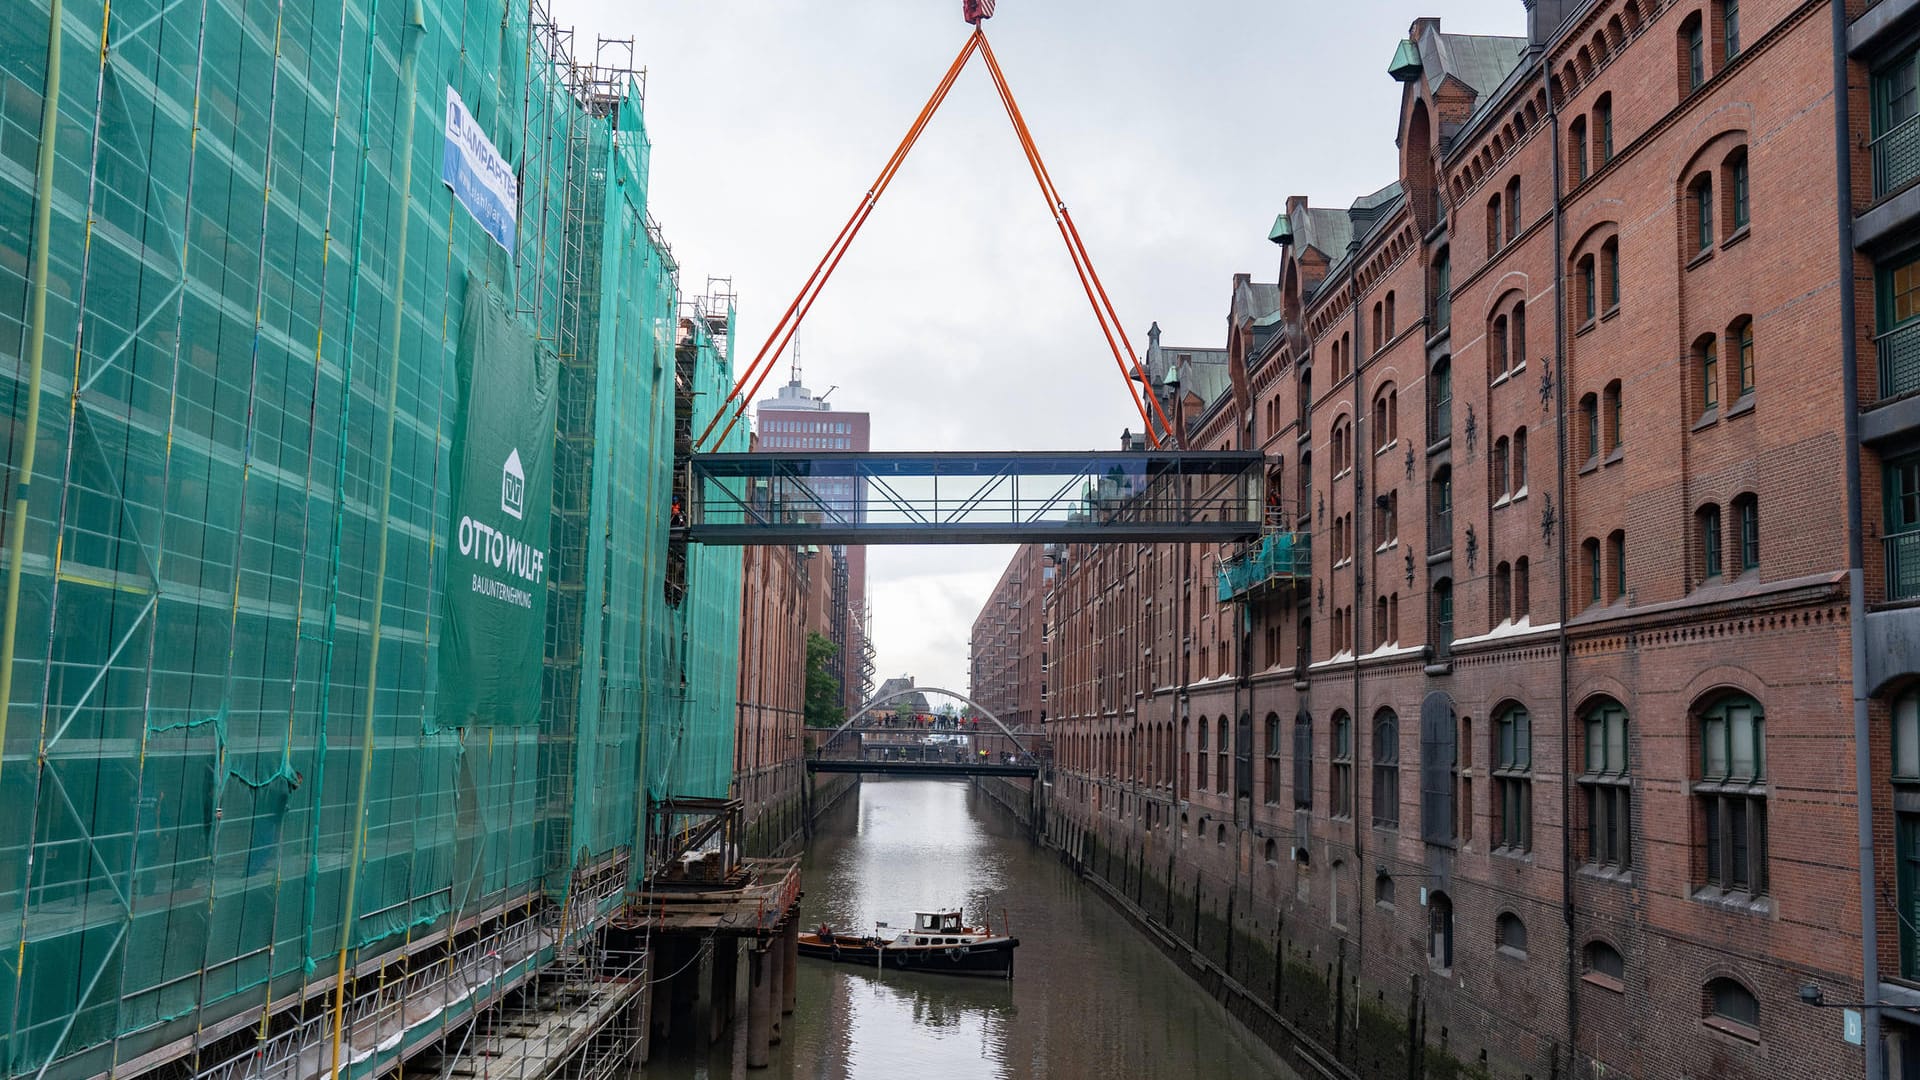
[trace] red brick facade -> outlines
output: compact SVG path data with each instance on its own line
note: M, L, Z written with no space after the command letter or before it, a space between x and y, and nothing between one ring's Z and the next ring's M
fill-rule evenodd
M1025 544L1017 549L970 629L970 698L1011 728L1036 728L1046 720L1046 671L1049 659L1045 617L1046 595L1055 571L1040 544Z
M1420 19L1391 65L1402 83L1399 183L1337 211L1290 199L1273 236L1283 249L1277 289L1235 279L1224 389L1181 415L1189 448L1260 448L1269 456L1270 529L1311 547L1310 562L1224 597L1215 571L1239 549L1172 545L1071 546L1056 555L1048 709L1055 760L1048 835L1209 960L1305 1057L1338 1058L1364 1075L1409 1075L1408 1048L1498 1076L1842 1077L1906 1066L1904 1011L1880 1009L1887 1059L1848 1040L1840 1009L1803 1005L1798 989L1813 982L1831 1003L1920 1002L1903 973L1898 905L1920 917L1897 855L1898 791L1891 696L1906 686L1904 580L1881 546L1884 460L1919 444L1870 360L1888 354L1886 258L1870 251L1855 259L1856 310L1843 304L1832 9L1788 0L1536 0L1529 37L1467 39ZM1869 148L1885 127L1869 77L1920 30L1908 16L1916 4L1889 1L1850 11L1851 203L1884 252L1917 237ZM1879 981L1865 994L1856 761L1871 762ZM1866 443L1850 504L1848 361L1856 356ZM1872 747L1856 747L1855 697L1869 698Z

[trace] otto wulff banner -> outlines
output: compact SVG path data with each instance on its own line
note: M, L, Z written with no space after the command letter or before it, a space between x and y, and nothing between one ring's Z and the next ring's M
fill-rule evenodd
M488 234L510 253L514 250L516 232L518 189L516 174L468 110L454 87L448 86L442 179Z
M505 305L504 300L477 275L468 274L457 355L459 403L453 442L453 508L449 531L444 628L439 646L439 720L450 726L529 725L539 720L542 690L557 371L557 359Z

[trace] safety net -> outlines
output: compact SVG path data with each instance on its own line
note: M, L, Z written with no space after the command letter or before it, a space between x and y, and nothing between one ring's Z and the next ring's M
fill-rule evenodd
M53 171L35 169L49 78L47 0L21 0L0 23L0 524L24 491L28 510L0 767L0 1052L6 1074L85 1075L163 1058L197 1031L242 1031L274 1006L315 996L334 973L507 905L563 902L582 872L633 853L646 793L724 794L731 757L740 576L738 553L690 551L679 596L668 589L674 432L697 407L675 385L725 396L731 304L683 304L674 260L646 213L648 147L635 79L571 57L544 14L516 0L66 0ZM28 431L33 222L39 204L52 207L37 429ZM27 441L38 447L30 484L21 467Z

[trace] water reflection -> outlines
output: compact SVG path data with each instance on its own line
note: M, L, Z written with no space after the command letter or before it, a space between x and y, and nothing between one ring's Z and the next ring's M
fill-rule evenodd
M1030 846L1012 822L960 781L869 781L822 825L805 863L804 924L864 930L879 922L907 926L914 911L961 904L970 922L989 920L1021 938L1014 981L883 971L807 958L800 961L798 1009L788 1018L770 1069L746 1072L728 1047L667 1049L644 1071L648 1080L702 1080L742 1076L831 1080L933 1080L1001 1078L1294 1078L1276 1058L1051 856Z

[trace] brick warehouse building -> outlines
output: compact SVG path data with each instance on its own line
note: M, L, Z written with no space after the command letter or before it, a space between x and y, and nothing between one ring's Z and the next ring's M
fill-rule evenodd
M1016 549L970 631L970 696L1011 728L1036 728L1046 720L1046 666L1048 662L1045 597L1055 571L1041 544L1025 544Z
M1534 0L1523 37L1452 36L1423 18L1393 52L1388 73L1403 84L1395 182L1336 211L1290 198L1270 237L1282 248L1277 286L1234 280L1223 374L1204 351L1149 347L1148 375L1192 448L1259 448L1268 455L1269 533L1256 547L1071 545L1055 555L1048 709L1055 758L1047 830L1070 855L1207 961L1203 978L1238 1012L1303 1058L1338 1059L1364 1076L1411 1075L1410 1046L1433 1072L1449 1061L1499 1076L1920 1077L1920 486L1920 76L1920 1L1828 4L1751 0ZM1802 1003L1809 983L1835 1008Z

